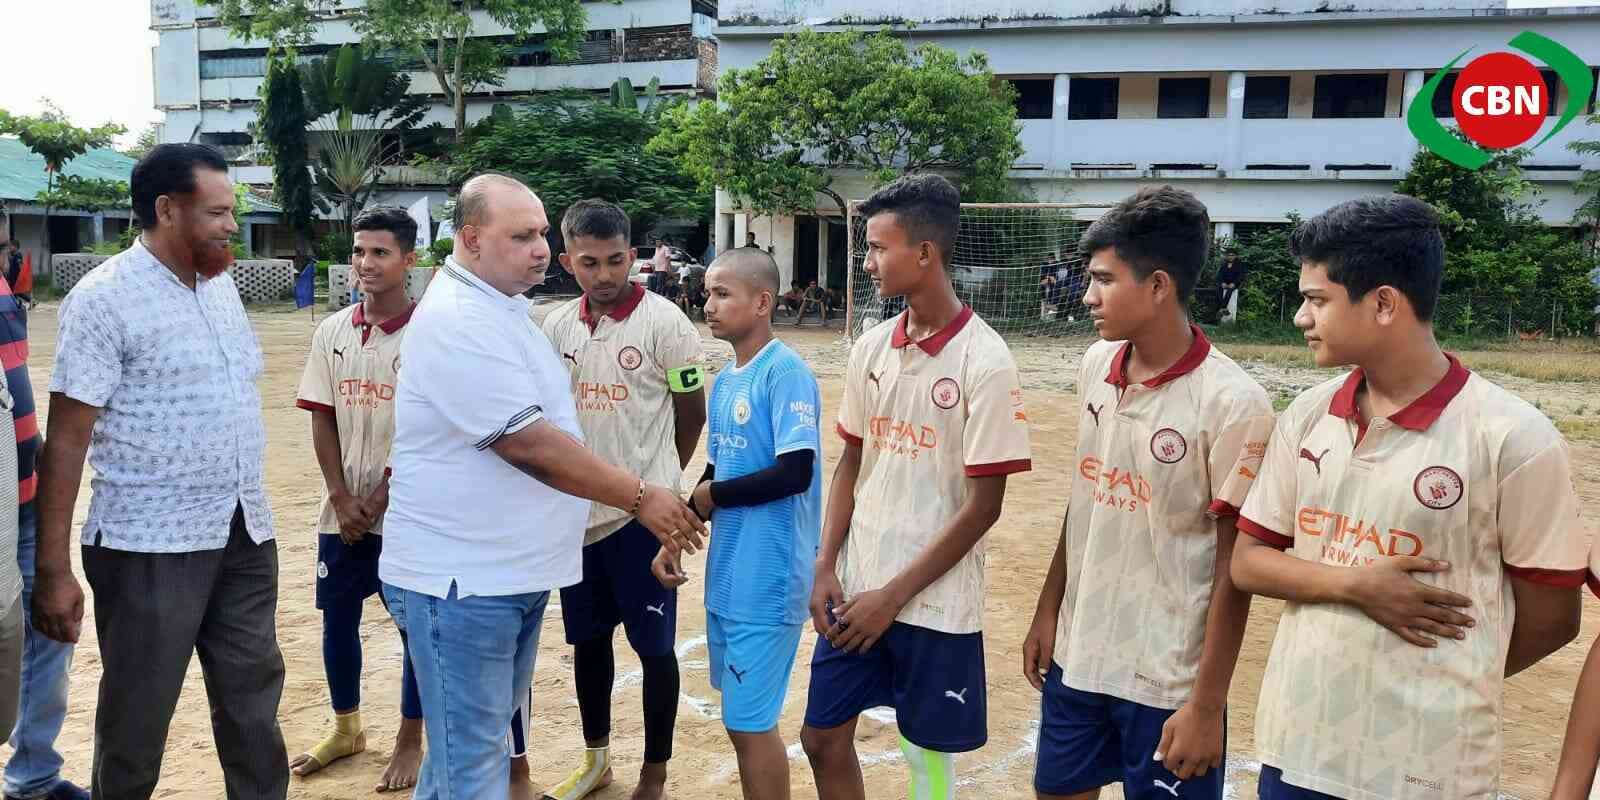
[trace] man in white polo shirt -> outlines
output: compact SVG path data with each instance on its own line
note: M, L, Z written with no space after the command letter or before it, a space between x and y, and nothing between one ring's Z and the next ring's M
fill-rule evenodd
M419 800L509 797L508 731L517 699L530 687L539 629L549 592L581 580L581 548L591 500L627 510L672 550L699 548L704 525L673 493L603 461L583 446L567 372L550 343L531 320L523 293L542 280L551 255L545 238L550 228L542 203L525 185L503 175L482 175L464 184L455 210L455 250L417 308L401 350L391 488L380 573L392 614L410 641L429 743L415 796Z

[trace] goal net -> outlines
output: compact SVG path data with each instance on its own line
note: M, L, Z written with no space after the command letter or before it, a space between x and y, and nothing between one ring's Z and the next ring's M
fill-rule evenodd
M1076 247L1087 225L1107 209L1105 205L1045 203L1023 204L962 204L960 230L949 269L956 292L989 325L1006 337L1094 335L1082 298L1087 286L1086 263ZM866 220L853 201L847 210L850 252L846 336L851 339L905 309L903 298L879 298L870 274L863 268L866 251Z

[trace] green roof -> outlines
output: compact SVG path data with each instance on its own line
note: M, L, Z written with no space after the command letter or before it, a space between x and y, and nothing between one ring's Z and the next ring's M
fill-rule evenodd
M43 159L31 151L16 138L0 136L0 200L32 202L39 193L47 188L47 178ZM90 151L68 162L64 170L65 174L86 178L95 178L128 182L135 163L134 159L110 149L101 149Z
M39 193L47 188L47 179L43 159L31 151L16 138L0 136L0 201L33 202ZM67 163L63 173L74 176L129 182L136 160L111 149L91 150ZM249 199L255 213L280 213L281 209L271 202L253 194Z

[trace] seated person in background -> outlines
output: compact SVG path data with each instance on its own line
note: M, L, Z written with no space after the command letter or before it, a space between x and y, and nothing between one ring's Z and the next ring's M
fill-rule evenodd
M828 309L824 290L819 285L817 280L811 280L804 292L801 310L801 315L809 307L814 307L820 315L823 321L826 322Z
M797 313L800 308L804 296L804 292L799 280L795 280L790 288L782 297L783 307L791 313Z

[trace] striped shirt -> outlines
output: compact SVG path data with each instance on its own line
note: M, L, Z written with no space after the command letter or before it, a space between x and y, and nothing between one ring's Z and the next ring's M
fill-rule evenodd
M13 402L11 412L16 431L18 485L18 502L25 513L35 500L37 488L35 469L36 456L42 443L27 362L29 355L26 311L5 282L0 280L0 319L4 320L0 328L0 361Z

